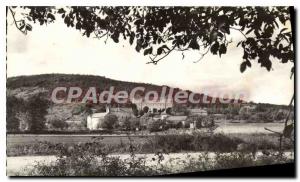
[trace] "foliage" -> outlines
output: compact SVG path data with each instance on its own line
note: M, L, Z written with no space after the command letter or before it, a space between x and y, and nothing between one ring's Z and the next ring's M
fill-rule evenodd
M90 113L90 111L91 113L90 108L86 107L86 106L82 104L80 105L79 105L72 110L72 115L78 115L84 112L84 111Z
M254 135L237 134L232 136L217 134L219 135L197 134L192 135L184 134L172 135L168 134L163 136L159 135L152 137L147 137L142 140L132 141L135 146L136 151L140 153L153 153L157 151L174 152L197 152L201 151L214 152L227 152L236 151L240 143L244 145L242 152L251 152L255 149L265 151L274 151L278 150L278 136L260 134ZM15 156L38 155L57 155L58 151L54 150L58 145L64 148L67 148L74 145L74 143L64 143L58 144L52 141L44 142L36 141L28 144L18 144L8 145L7 150L7 156ZM119 142L103 143L103 147L114 153L127 153L131 151L128 149L129 144L128 140L122 140ZM293 142L284 139L283 147L282 145L283 150L293 150ZM86 142L80 142L80 145L84 145ZM89 147L93 148L98 146L94 145ZM180 143L184 141L189 143ZM105 134L104 132L99 134Z
M205 127L203 128L213 127L215 126L215 122L213 117L211 116L197 116L195 119L196 123L194 124L196 124L196 128L201 128Z
M274 119L278 121L286 119L287 115L288 114L282 111L279 111L275 114Z
M7 130L10 131L19 131L21 124L22 126L21 120L27 123L28 125L28 129L33 132L37 132L42 130L44 129L45 121L45 115L47 114L47 110L49 106L49 101L45 99L43 95L39 94L31 97L27 100L26 101L22 99L14 97L15 96L8 96L7 99Z
M24 33L32 30L31 23L38 23L42 26L52 22L61 17L66 25L80 31L83 36L100 38L105 38L106 43L110 37L115 43L119 43L122 38L135 46L135 50L144 54L150 58L149 63L157 64L161 60L174 51L182 52L184 58L184 52L191 50L201 51L199 61L210 51L213 55L219 55L226 54L228 46L233 43L227 38L233 32L237 32L243 35L244 39L236 43L236 46L241 47L243 51L243 61L240 66L240 71L244 72L247 67L251 67L253 61L257 61L260 65L270 71L272 67L272 57L282 61L282 63L293 62L292 32L286 26L291 25L291 19L290 15L293 11L287 7L131 7L65 7L61 8L45 7L21 7L29 12L25 13L14 7L8 7L17 28ZM21 19L16 20L15 13L23 13Z
M18 118L16 117L18 112L24 110L24 101L21 99L17 98L13 96L8 96L6 100L6 125L7 131L15 131L19 130L19 126L20 122Z
M261 165L279 164L280 163L293 162L293 159L290 159L276 152L261 155L256 158L249 153L241 152L222 153L216 152L214 157L211 157L208 152L200 153L197 158L192 158L189 154L185 159L171 159L166 162L164 156L168 155L168 151L158 150L155 153L155 157L151 158L141 157L137 157L136 152L136 146L130 142L128 146L129 150L129 158L125 159L110 155L110 150L99 141L95 140L85 144L74 144L66 147L64 144L59 144L48 149L56 151L57 160L51 164L38 163L25 175L36 176L146 176L167 174L208 170L245 167ZM176 170L171 166L168 166L173 160L175 160Z
M28 110L30 118L30 124L29 122L30 130L33 131L33 132L43 130L45 126L45 115L47 114L47 110L50 104L48 100L44 99L42 95L36 95L30 98L29 99L26 104L26 109Z
M65 147L61 145L58 145L54 147L58 154L58 158L56 162L52 164L48 165L42 164L37 163L31 171L30 169L29 175L34 176L76 176L137 176L154 175L159 173L146 166L144 159L136 159L135 154L133 148L130 155L132 157L128 160L123 160L117 157L108 156L107 148L103 147L100 141L93 141L85 144L76 144L72 146ZM130 146L132 149L133 147L131 144Z
M120 127L121 127L122 130L129 131L135 131L136 129L140 129L141 125L140 127L140 119L138 118L126 118Z
M55 120L51 120L50 123L51 124L53 128L62 130L63 129L67 128L68 126L68 124L64 121L57 119L53 119Z
M149 111L149 107L147 106L146 105L143 109L144 114L145 113L148 113Z
M166 110L166 112L168 115L172 115L172 108L170 107L169 106Z
M104 119L104 120L100 127L111 130L112 129L114 129L117 124L118 118L116 115L112 114L109 114L105 116Z
M251 154L247 154L238 152L234 152L230 154L218 154L216 158L216 162L215 167L217 169L223 169L234 168L238 168L245 167L254 166L255 164L253 157Z
M162 120L153 120L152 122L151 120L149 124L148 122L147 129L150 131L148 132L153 132L162 131L166 129L167 129L166 126L166 122Z

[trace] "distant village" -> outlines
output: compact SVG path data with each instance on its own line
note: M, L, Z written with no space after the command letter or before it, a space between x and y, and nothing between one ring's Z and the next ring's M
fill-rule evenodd
M128 108L112 107L106 106L106 112L96 112L95 109L92 109L92 114L87 116L87 128L90 130L99 130L104 129L103 124L106 116L111 115L117 116L117 118L121 125L125 122L131 118L135 118L139 120L139 124L136 125L136 128L132 128L135 130L146 129L148 124L157 122L159 126L158 126L157 130L163 130L163 121L167 125L176 125L177 127L181 127L196 128L196 120L192 122L187 123L188 119L193 118L195 119L200 116L208 116L207 108L200 108L188 109L189 115L185 112L174 112L172 109L174 106L173 100L169 99L160 99L157 101L146 102L143 100L132 100L133 108Z
M284 115L286 114L286 110L280 109L276 111L276 114L267 113L264 108L260 108L256 104L248 103L228 104L226 108L216 107L198 107L194 108L176 104L170 99L161 99L156 101L146 102L143 100L132 100L132 107L112 107L108 105L105 107L105 111L99 113L96 108L91 108L91 112L86 119L86 128L89 130L104 130L117 128L120 130L132 130L137 131L141 130L158 131L166 130L171 128L180 129L184 128L187 129L214 128L216 127L215 120L231 120L237 122L271 122L284 119ZM268 118L264 115L269 115L269 118ZM261 110L261 112L257 111Z
M213 129L217 127L217 122L226 120L232 122L275 122L283 120L286 117L287 109L275 109L269 106L251 103L239 103L223 105L214 105L193 107L188 105L175 103L172 99L160 99L156 101L147 102L141 99L133 99L130 105L126 104L120 105L113 104L113 105L108 104L104 105L94 104L91 105L74 103L68 104L57 104L48 108L48 113L45 118L46 120L44 129L48 131L135 131L139 131L144 130L152 132L173 129ZM24 114L17 117L20 122L18 131L30 131L30 122L26 121L26 117Z
M59 104L47 104L48 101L39 96L33 97L28 101L24 101L13 96L9 96L7 101L12 107L9 117L8 131L17 132L36 132L43 131L50 132L54 131L63 132L76 132L119 131L147 131L151 132L162 131L172 129L188 129L192 130L199 129L207 129L212 130L218 127L218 123L223 122L239 123L243 122L250 123L273 122L281 122L287 117L289 107L269 104L260 104L248 102L221 104L199 104L195 105L188 103L180 104L171 99L166 99L162 98L148 101L144 99L132 99L123 104L111 103L109 104L88 102L84 103L80 102L76 102ZM294 117L293 112L289 116ZM22 107L25 103L26 107Z

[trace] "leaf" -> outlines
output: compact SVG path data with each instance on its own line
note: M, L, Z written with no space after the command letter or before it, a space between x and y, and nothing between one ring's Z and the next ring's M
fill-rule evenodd
M81 29L81 26L80 22L77 22L76 25L76 29Z
M200 47L196 39L192 39L189 45L190 48L199 50Z
M168 46L164 45L160 47L164 49L170 50Z
M246 60L246 65L249 67L251 67L251 62L248 60Z
M62 8L60 8L57 12L60 14L65 13L65 10Z
M25 17L30 21L32 21L32 18L29 16Z
M55 16L53 14L49 13L47 14L47 18L50 18L52 21L55 20Z
M254 29L253 28L251 29L246 32L246 35L252 32Z
M115 33L111 35L111 37L115 43L118 43L119 41L119 34L120 33L116 32Z
M25 24L22 24L19 28L21 31L25 26Z
M132 46L135 36L135 33L133 31L130 35L130 37L129 41Z
M221 28L220 26L220 30L224 33L230 34L229 25L228 24L224 24Z
M278 29L279 27L279 26L277 22L275 20L274 23L275 24Z
M157 49L157 54L160 55L162 53L163 49L163 47L162 49L161 47Z
M238 42L237 46L235 47L237 47L244 41L239 41L241 42Z
M138 26L143 23L143 19L139 19L135 21L134 24Z
M138 42L136 45L136 48L135 48L137 52L140 52L141 48L141 46Z
M220 43L216 42L211 46L210 52L211 51L212 54L216 55L219 48L219 44Z
M242 74L246 69L246 65L247 67L246 62L243 62L240 66L240 70Z
M150 48L145 50L144 53L144 55L152 54L153 48L151 46Z
M219 51L219 55L221 58L221 54L226 54L227 50L227 46L226 48L225 44L221 44L220 47Z
M284 33L283 32L287 30L287 28L283 28L282 30L281 28L280 34Z
M163 53L161 52L165 50L163 49L171 50L165 45L162 46L157 49L157 54L159 55Z
M272 62L267 58L261 58L257 61L260 62L262 67L264 67L269 71L270 71L272 66Z
M32 31L32 26L30 24L26 24L26 30L31 31Z

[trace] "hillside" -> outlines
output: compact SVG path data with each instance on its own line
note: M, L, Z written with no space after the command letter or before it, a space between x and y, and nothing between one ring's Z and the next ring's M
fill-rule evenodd
M106 88L110 86L114 86L118 90L124 90L124 89L128 90L138 86L143 86L147 88L155 90L160 88L160 86L150 84L140 83L128 82L115 80L100 76L89 75L67 74L44 74L40 75L24 76L11 77L7 79L7 89L14 89L24 87L38 87L42 88L51 89L58 86L78 86L82 88L86 88L94 86L102 88Z
M90 87L94 87L98 88L102 90L108 90L112 86L114 86L115 91L125 91L129 92L133 89L137 87L145 87L145 92L150 91L157 91L159 94L161 91L163 86L145 83L140 83L121 81L111 79L100 76L89 75L63 74L41 74L43 75L21 76L15 77L11 77L7 79L7 89L8 95L14 95L18 97L22 97L25 99L31 96L42 92L47 93L53 89L57 87L65 87L78 86L84 90ZM180 88L174 88L174 94L180 90ZM208 96L208 100L211 100L212 98ZM200 96L204 96L202 93ZM165 86L169 89L170 87ZM192 91L187 91L190 93Z
M45 106L48 110L42 118L46 119L42 121L49 124L59 121L69 121L74 124L74 128L81 128L77 126L85 126L86 118L88 113L86 111L86 103L74 102L70 104L62 103L64 104L55 104L49 100L53 89L57 87L65 87L78 86L84 90L90 87L95 87L106 91L110 86L114 86L116 91L124 90L128 92L137 87L144 87L145 91L154 90L160 93L162 86L154 85L152 84L128 82L115 80L99 76L85 75L52 74L44 74L42 75L24 76L12 77L7 79L7 120L8 124L12 123L17 120L21 123L28 123L28 110L32 113L41 112L39 109L44 104L34 104L36 97L41 97L50 101L49 105ZM94 105L93 108L103 109L103 105ZM34 105L27 105L29 101ZM178 87L175 91L179 91Z
M52 126L56 124L61 126L61 121L69 123L69 129L81 129L82 126L86 126L86 118L88 114L87 105L86 103L77 102L57 104L53 103L50 98L53 89L57 87L65 87L78 86L84 90L90 87L95 87L101 90L108 90L109 86L114 86L115 91L125 91L130 92L133 88L140 87L145 87L145 92L150 91L156 91L160 94L163 86L144 83L139 83L120 81L99 76L83 75L53 74L43 74L45 75L23 76L13 77L7 79L7 119L8 127L11 123L13 129L17 124L15 121L21 122L20 127L25 131L28 126L25 124L33 119L45 123L47 125ZM212 113L222 113L224 114L230 112L237 114L237 110L226 104L222 104L218 103L219 99L216 97L216 103L210 104L196 103L198 104L187 103L187 107L208 107L208 110ZM272 116L277 113L281 109L287 109L287 106L278 106L270 104L258 104L252 103L252 105L256 105L256 110L260 112L264 112L266 116ZM94 104L92 107L99 111L105 109L105 104ZM118 105L118 107L131 107L129 103L122 105ZM180 91L180 88L174 89L174 93ZM197 94L200 98L204 96L203 94ZM177 107L176 104L174 109L182 108L182 106ZM207 97L207 100L212 100L212 97ZM112 107L116 107L117 105L112 104Z

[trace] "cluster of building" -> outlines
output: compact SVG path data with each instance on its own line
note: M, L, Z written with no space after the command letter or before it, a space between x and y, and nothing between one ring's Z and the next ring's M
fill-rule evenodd
M180 122L184 125L188 117L188 116L184 115L170 115L170 114L166 112L168 108L172 108L173 106L173 100L161 99L157 101L147 102L143 100L133 100L132 103L136 105L138 110L143 110L143 108L148 107L148 113L144 115L139 118L141 121L149 120L149 114L152 114L151 120L165 120L169 122L175 123L179 123ZM132 108L111 108L107 106L105 112L94 112L87 117L87 128L90 130L99 130L101 129L101 123L104 122L105 115L112 114L117 116L119 120L122 120L126 118L132 118L136 117L133 113ZM190 112L189 117L206 116L207 114L207 109L198 108L196 109L189 109L189 114ZM160 110L164 112L156 113L155 114L155 110Z

